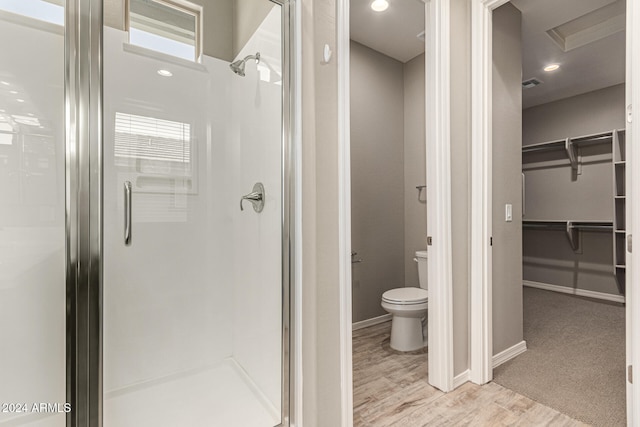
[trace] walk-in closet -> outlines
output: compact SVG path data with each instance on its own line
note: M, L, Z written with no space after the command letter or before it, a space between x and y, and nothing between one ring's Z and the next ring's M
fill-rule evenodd
M493 313L494 353L500 355L517 347L518 355L495 367L493 381L590 425L626 425L625 368L626 187L625 88L625 0L592 1L568 0L555 1L513 0L493 13L493 115L493 213L493 235L498 244L493 247L494 303ZM511 238L514 249L520 237L522 253L508 253L501 241ZM505 324L510 314L518 311L521 299L522 323ZM509 328L522 331L522 339L508 337Z

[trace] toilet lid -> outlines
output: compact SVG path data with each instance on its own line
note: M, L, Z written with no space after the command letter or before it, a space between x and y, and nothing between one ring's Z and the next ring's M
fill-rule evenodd
M399 304L418 304L428 302L428 291L425 289L413 287L404 287L389 290L383 293L382 299L389 302Z

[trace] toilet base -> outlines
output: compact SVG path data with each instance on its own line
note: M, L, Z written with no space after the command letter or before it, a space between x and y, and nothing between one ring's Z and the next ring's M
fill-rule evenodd
M402 317L395 315L392 318L391 337L390 344L391 348L397 351L405 352L418 350L426 346L426 333L423 338L423 327L421 318L417 317Z

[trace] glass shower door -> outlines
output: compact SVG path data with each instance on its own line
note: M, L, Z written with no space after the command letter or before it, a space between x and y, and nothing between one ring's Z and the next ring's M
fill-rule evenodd
M62 2L27 1L0 1L0 40L3 40L0 58L0 384L0 425L20 425L58 427L65 425L65 412L72 408L66 404L65 347L65 191L64 90L64 10Z
M242 46L233 47L230 32L226 58L213 46L222 38L212 17L224 10L214 11L184 1L131 0L129 32L108 25L104 26L104 164L103 415L105 427L148 426L274 426L282 423L283 381L283 277L282 220L283 216L282 55L281 8L267 1ZM244 61L244 77L229 67L232 61L257 54L261 56ZM251 194L259 182L265 192Z

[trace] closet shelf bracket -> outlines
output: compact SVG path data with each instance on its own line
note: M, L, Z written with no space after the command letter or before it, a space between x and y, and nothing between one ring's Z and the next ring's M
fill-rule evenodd
M565 141L565 150L569 159L572 169L576 171L576 174L581 174L581 168L579 163L575 145L571 139L567 138Z
M569 242L571 246L574 251L578 251L580 242L579 237L579 229L575 227L574 228L573 221L567 221L566 226L566 231Z
M418 191L418 201L421 202L426 202L426 194L424 200L421 198L422 192L426 187L426 185L419 185L415 187Z

